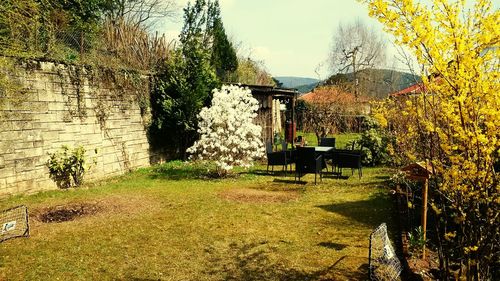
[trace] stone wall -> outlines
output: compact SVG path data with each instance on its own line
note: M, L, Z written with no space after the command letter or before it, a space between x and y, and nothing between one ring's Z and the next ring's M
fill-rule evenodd
M122 174L130 170L150 165L150 150L146 134L146 128L150 118L149 107L149 82L148 77L122 73L116 76L113 71L97 71L80 67L44 62L31 62L15 65L13 79L20 90L9 93L0 90L0 195L28 193L57 188L55 184L49 177L48 169L45 165L48 159L48 154L57 151L63 145L75 146L83 145L87 152L87 160L96 157L97 164L93 165L86 176L85 180L94 180Z

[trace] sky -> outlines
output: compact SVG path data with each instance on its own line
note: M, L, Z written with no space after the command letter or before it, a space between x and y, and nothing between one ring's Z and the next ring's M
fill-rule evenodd
M293 76L323 79L328 78L330 72L327 61L329 50L333 44L332 39L335 31L340 23L349 24L359 19L377 31L382 32L382 25L377 21L369 17L367 7L354 0L219 0L223 22L226 32L233 42L241 43L240 54L254 59L263 61L268 72L273 76ZM189 0L176 0L179 7L177 19L164 22L157 27L159 31L165 33L168 39L176 39L182 27L182 8L186 6ZM396 50L389 41L387 47L388 65L395 61L393 57L397 54Z

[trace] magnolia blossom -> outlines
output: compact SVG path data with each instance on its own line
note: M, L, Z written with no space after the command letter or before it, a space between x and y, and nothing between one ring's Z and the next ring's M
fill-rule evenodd
M252 97L251 92L248 88L224 85L221 89L215 89L213 93L212 106L203 108L199 114L199 127L200 139L191 147L186 151L191 154L191 159L208 160L214 160L220 175L225 174L235 166L250 167L253 163L254 159L264 156L264 146L261 139L262 127L252 122L257 115L258 105L258 101Z

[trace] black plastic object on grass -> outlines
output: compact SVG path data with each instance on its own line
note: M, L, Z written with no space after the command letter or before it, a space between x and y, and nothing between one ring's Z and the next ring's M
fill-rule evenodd
M1 226L0 235L0 242L2 242L13 238L24 237L29 237L29 231L28 210L26 206L22 205L20 206L14 207L0 212L0 228Z

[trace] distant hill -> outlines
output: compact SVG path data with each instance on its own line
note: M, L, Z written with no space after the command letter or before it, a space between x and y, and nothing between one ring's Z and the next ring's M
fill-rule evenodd
M395 92L408 87L421 81L420 77L409 73L385 69L372 69L368 70L364 70L357 72L356 78L358 81L358 88L359 94L365 96L373 98L380 99L387 97L391 93ZM333 75L321 83L323 85L345 85L352 93L354 85L354 76L352 72L347 74L339 74Z
M311 91L318 86L321 82L314 82L314 83L303 85L302 85L295 87L298 91L298 92L303 93L307 93Z
M282 77L272 77L281 83L281 87L288 88L296 88L305 86L313 84L317 84L320 80L312 78L300 77L284 76L280 76Z

